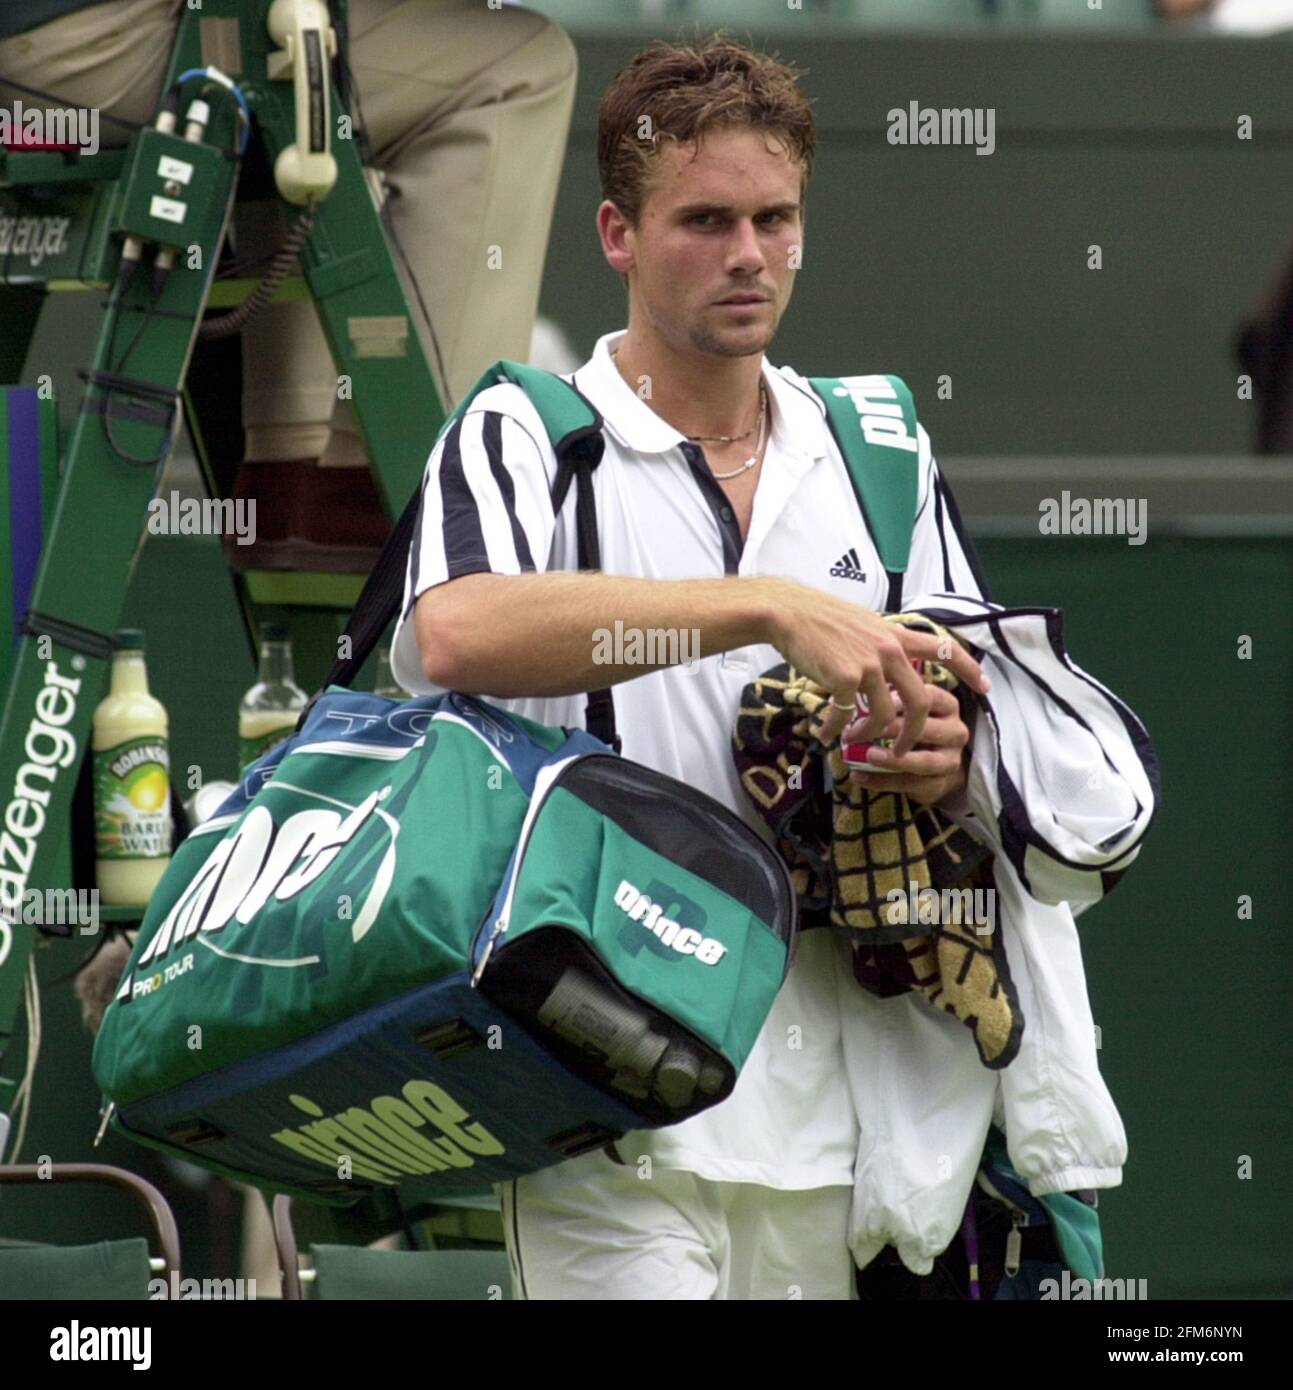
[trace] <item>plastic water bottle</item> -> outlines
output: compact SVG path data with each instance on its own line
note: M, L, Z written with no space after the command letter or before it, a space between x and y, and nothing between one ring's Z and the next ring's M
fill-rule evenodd
M537 1012L538 1021L568 1041L601 1057L607 1066L622 1074L620 1088L631 1094L644 1095L649 1091L651 1076L667 1046L667 1039L652 1030L650 1020L635 1008L622 1002L591 976L575 967L568 967Z
M389 646L382 646L378 651L376 676L374 688L374 694L395 700L406 700L413 697L395 681L391 663L391 650Z
M239 708L239 776L266 751L293 734L301 711L308 701L307 695L294 681L292 650L286 625L278 623L262 624L258 680L244 695Z
M654 1031L650 1019L642 1010L624 1002L593 977L573 966L565 971L537 1013L538 1020L560 1036L602 1059L613 1072L609 1084L626 1094L645 1101L650 1095L670 1110L681 1112L692 1106L698 1094L714 1096L721 1090L725 1073L687 1036L666 1037Z

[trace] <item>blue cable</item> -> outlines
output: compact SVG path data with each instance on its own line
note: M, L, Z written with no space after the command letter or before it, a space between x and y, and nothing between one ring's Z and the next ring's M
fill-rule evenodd
M177 90L186 82L195 77L204 77L214 81L231 93L240 106L243 116L243 125L238 152L239 158L245 153L249 140L251 125L251 113L246 99L237 84L218 69L212 66L201 68L191 68L180 74L173 85L173 90Z

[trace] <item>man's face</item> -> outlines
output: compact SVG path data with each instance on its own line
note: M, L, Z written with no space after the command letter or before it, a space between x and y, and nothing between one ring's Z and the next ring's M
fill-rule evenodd
M653 331L673 348L734 357L761 353L770 345L791 294L804 239L800 210L800 168L773 137L754 129L710 131L695 145L666 144L644 198L637 228L628 227L609 204L603 204L603 236L608 258L616 269L630 274L631 321L641 315Z

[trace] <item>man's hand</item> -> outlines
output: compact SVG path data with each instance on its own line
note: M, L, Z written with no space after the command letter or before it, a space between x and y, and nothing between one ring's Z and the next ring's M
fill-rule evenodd
M870 714L855 736L859 741L890 736L883 731L900 719L893 755L902 759L920 742L933 707L933 687L924 684L909 663L914 657L941 662L974 690L985 692L991 687L987 675L959 643L953 641L948 653L946 640L890 623L871 610L789 580L774 580L776 598L770 609L770 641L795 668L834 693L832 703L823 722L823 738L830 743L853 718L857 692L864 694ZM890 685L897 690L897 704L890 692ZM926 776L923 764L914 770Z
M872 774L859 770L851 772L851 779L869 789L901 792L921 805L930 806L956 794L964 788L970 731L961 719L959 705L954 695L945 688L925 685L924 689L930 697L930 707L919 746L905 756L895 756L897 750L871 749L868 760L877 767L896 770ZM869 735L862 733L868 722L858 719L844 730L843 740L850 743L864 741ZM879 736L887 738L894 736L901 723L895 718Z

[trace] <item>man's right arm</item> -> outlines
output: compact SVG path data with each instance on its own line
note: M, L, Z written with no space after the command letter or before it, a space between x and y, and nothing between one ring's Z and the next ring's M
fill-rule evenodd
M403 617L396 644L408 653L403 624L412 624L421 669L433 686L506 698L562 697L625 681L657 668L597 663L599 632L664 630L697 631L702 657L762 642L775 648L798 669L833 692L842 708L830 711L824 733L833 738L848 720L859 688L867 695L875 736L895 717L888 687L898 688L906 721L894 749L901 755L919 738L931 700L907 658L939 658L937 639L888 624L871 610L774 575L671 581L546 570L556 528L542 424L518 387L490 387L438 440L428 465L406 579ZM948 664L980 689L981 671L959 646Z
M612 632L618 620L625 632L654 630L697 631L701 657L756 643L770 644L848 707L860 688L867 696L875 730L882 730L894 717L888 686L895 686L903 698L905 723L896 746L899 754L918 740L929 708L929 693L909 666L910 657L938 658L937 639L886 623L874 612L785 578L762 576L666 581L567 572L504 574L482 572L464 575L423 591L415 603L415 629L424 673L435 686L504 698L562 696L618 683L659 667L597 663L599 632ZM958 645L948 665L980 689L983 672ZM837 735L850 716L842 710L827 720L827 737Z
M654 630L697 631L701 657L768 640L772 598L767 581L761 578L661 581L582 573L554 572L513 575L478 573L462 577L422 593L415 609L416 631L424 672L432 683L459 691L503 697L549 697L573 694L634 678L661 666L604 664L593 659L618 620L625 632Z

